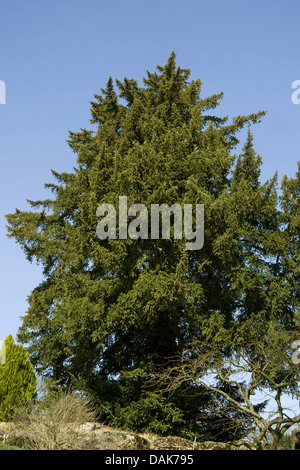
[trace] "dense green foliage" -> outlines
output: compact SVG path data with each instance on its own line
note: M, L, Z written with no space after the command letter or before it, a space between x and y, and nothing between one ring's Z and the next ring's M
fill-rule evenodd
M251 125L260 121L264 112L234 118L232 122L214 115L213 110L221 103L222 93L202 99L200 80L189 80L190 71L176 66L174 52L166 64L147 74L142 87L133 79L116 80L116 87L111 77L106 86L91 104L91 122L96 129L70 132L69 145L77 155L77 164L72 173L53 173L58 183L46 185L55 196L44 201L31 201L32 210L26 212L18 211L7 216L10 234L22 247L28 260L35 260L44 267L44 279L29 296L29 308L20 330L19 339L27 345L31 360L38 371L51 376L63 386L73 386L92 393L98 401L102 415L107 421L137 429L151 429L162 432L173 432L194 426L202 411L209 412L209 399L195 401L194 393L173 396L169 401L144 385L153 372L169 358L181 353L193 338L215 341L225 347L235 347L252 324L268 323L290 331L295 330L295 315L299 309L299 205L300 171L294 179L283 178L282 197L278 197L277 176L264 183L260 182L261 158L254 152ZM205 240L202 250L185 251L185 240L99 239L96 235L97 218L96 210L100 203L111 203L118 208L118 197L128 196L128 204L141 203L150 209L151 204L205 204ZM232 153L238 142L237 134L245 125L249 128L243 151L237 157Z
M12 419L16 408L21 407L25 407L31 404L36 394L36 379L34 369L29 360L28 354L22 345L14 344L14 338L10 335L3 341L3 346L5 349L5 363L0 365L0 421L8 421Z

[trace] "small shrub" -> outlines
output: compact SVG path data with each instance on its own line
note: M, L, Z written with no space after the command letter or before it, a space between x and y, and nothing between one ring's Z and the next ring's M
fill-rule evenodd
M15 415L14 422L17 429L23 431L19 436L19 440L21 440L24 447L31 450L69 450L78 448L80 444L79 426L87 422L95 421L97 415L88 399L84 399L71 393L65 393L59 392L48 404L47 408L40 409L36 409L29 413L23 410L19 410Z

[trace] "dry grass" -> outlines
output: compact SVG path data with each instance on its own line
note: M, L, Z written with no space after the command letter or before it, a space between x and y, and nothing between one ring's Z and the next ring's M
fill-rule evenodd
M78 430L81 425L87 422L93 422L96 418L96 414L88 400L69 394L60 394L60 396L50 402L45 410L41 411L35 410L29 413L19 409L14 418L14 426L18 429L19 435L14 436L18 443L27 449L34 450L69 450L78 448L80 444L80 435Z

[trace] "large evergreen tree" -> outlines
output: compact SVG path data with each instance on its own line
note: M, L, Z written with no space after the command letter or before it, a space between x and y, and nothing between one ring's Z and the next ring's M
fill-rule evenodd
M73 385L93 393L98 398L103 414L115 424L173 432L177 423L191 423L206 404L178 395L171 402L142 386L154 370L182 351L193 338L224 342L224 346L234 345L245 320L257 318L280 322L293 329L295 308L299 307L298 266L294 255L299 256L299 230L297 196L299 180L284 182L283 211L278 210L277 176L262 184L260 180L261 159L253 150L253 136L249 129L244 149L238 157L231 154L238 142L238 132L244 127L258 122L265 112L235 117L232 122L214 115L213 110L221 103L222 93L202 99L200 80L189 80L190 71L177 66L172 52L165 66L158 66L155 72L148 72L142 87L134 79L110 80L91 104L93 130L82 129L78 132L70 132L69 144L78 157L73 173L53 173L58 183L46 185L55 197L42 201L30 201L33 210L7 215L10 235L19 242L29 261L35 259L44 267L44 279L29 296L29 306L18 336L27 347L37 370L51 376L62 385ZM205 204L205 241L202 249L186 251L184 239L112 239L100 240L96 233L98 205L108 202L118 208L119 196L127 196L129 205L142 202L150 211L151 204Z

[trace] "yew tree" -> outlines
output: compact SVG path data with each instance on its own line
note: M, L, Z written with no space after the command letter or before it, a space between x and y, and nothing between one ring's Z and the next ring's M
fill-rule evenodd
M93 394L108 422L137 429L153 429L160 432L173 432L198 420L202 407L208 407L209 395L203 402L174 395L171 401L144 386L155 370L183 352L192 339L217 342L224 345L223 354L242 330L243 321L253 317L280 323L284 328L293 329L299 298L299 173L295 180L285 179L282 207L278 198L277 175L265 182L260 181L261 158L254 150L252 125L258 123L266 112L262 111L245 116L221 117L214 111L222 101L223 93L202 97L200 79L190 80L190 70L176 66L176 57L172 52L165 66L158 66L154 72L147 71L142 85L133 79L113 80L110 76L106 85L91 103L91 128L69 133L68 143L77 157L73 172L58 173L52 169L55 181L45 185L51 192L50 198L40 201L30 201L30 211L17 211L7 216L9 233L21 246L28 260L41 263L45 277L29 296L29 307L22 321L18 339L28 348L31 360L40 374L49 375L62 386L73 386ZM150 210L152 204L204 205L204 246L197 250L186 250L185 238L152 239L150 223L148 239L119 238L113 238L99 239L95 230L99 221L96 209L102 204L111 204L118 209L119 196L127 196L128 204L141 203ZM243 148L238 155L233 153L239 143L239 132L248 127Z

